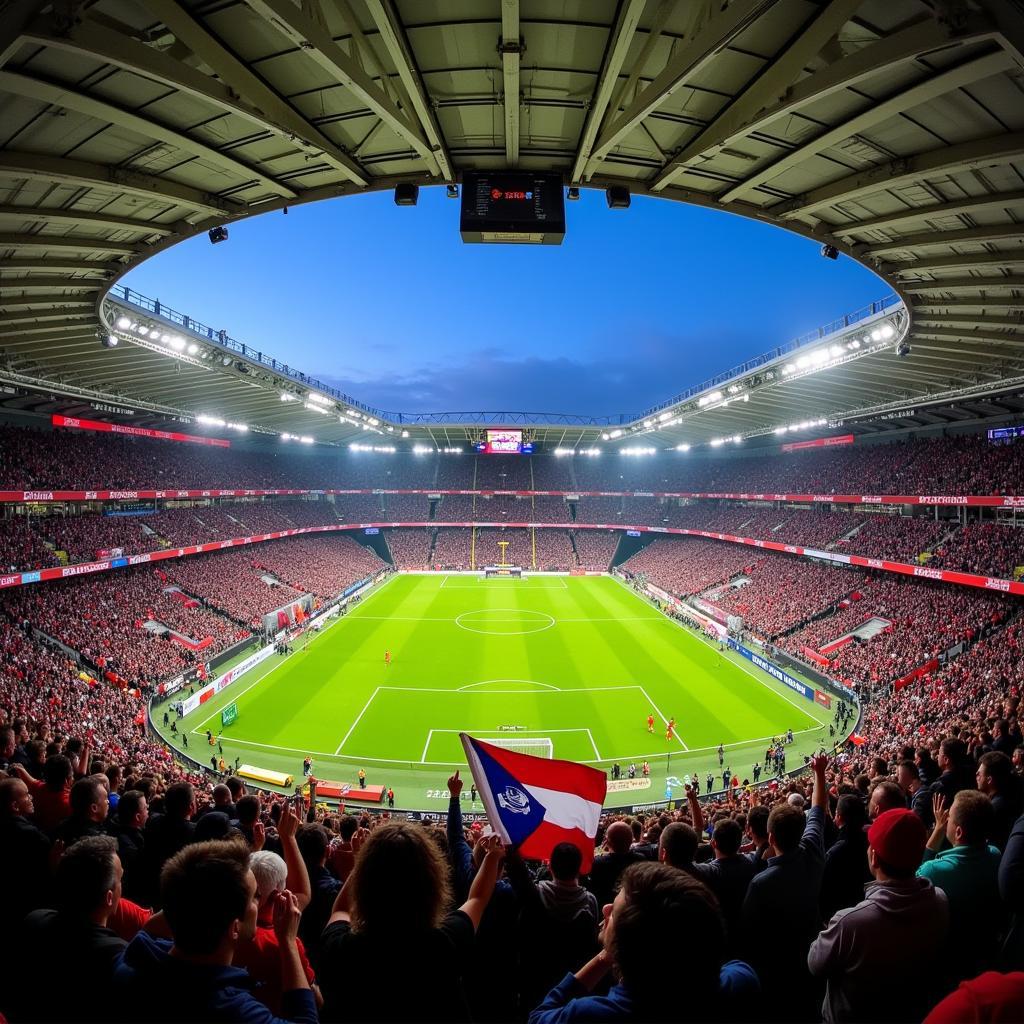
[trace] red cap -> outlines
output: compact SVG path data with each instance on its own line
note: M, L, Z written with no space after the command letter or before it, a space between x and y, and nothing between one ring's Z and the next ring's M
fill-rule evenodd
M914 870L921 865L928 836L924 824L914 812L906 809L892 809L879 814L868 830L868 843L885 864L902 871Z

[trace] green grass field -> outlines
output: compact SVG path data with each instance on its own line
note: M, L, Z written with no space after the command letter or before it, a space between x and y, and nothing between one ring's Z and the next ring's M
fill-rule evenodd
M789 768L799 766L803 754L826 742L831 712L803 699L737 655L725 653L671 619L612 577L533 576L521 580L452 575L400 575L392 579L286 659L274 656L186 718L178 727L190 736L188 753L202 762L210 757L205 731L220 732L220 709L234 700L239 718L221 734L226 758L300 776L302 757L311 753L319 778L351 782L361 766L371 782L394 786L399 807L428 809L443 806L445 780L453 767L465 764L457 734L463 730L481 738L512 737L501 726L523 727L515 736L551 739L555 756L609 767L612 761L652 763L649 788L609 793L609 806L663 800L667 781L712 770L721 789L716 747L726 745L726 763L743 779L772 736L793 728L797 741L787 752ZM676 719L676 738L666 740L665 719ZM652 736L645 721L652 711L657 722Z

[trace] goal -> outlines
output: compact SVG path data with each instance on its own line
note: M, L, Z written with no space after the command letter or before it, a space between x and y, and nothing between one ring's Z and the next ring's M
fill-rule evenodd
M523 737L513 738L504 737L486 740L493 745L516 752L549 759L553 759L553 744L551 738L527 738Z
M522 578L522 567L511 565L494 565L484 567L484 577L488 579L491 578Z

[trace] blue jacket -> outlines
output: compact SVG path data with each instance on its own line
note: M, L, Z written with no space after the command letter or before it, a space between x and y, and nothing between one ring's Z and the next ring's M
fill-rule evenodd
M569 1024L576 1021L597 1024L651 1019L652 1012L657 1013L657 1008L637 1004L623 984L615 984L606 995L588 994L570 972L529 1015L528 1024ZM760 989L758 978L750 966L743 962L733 960L723 965L720 972L719 992L716 1001L718 1020L733 1020L748 1017L750 1006ZM678 986L673 986L669 1004L663 1006L658 1018L684 1021L687 1015L685 997Z
M114 988L118 996L118 1005L124 1006L132 1019L150 1022L195 1022L203 1024L237 1022L248 1024L284 1024L287 1020L299 1024L319 1024L313 993L307 989L285 991L282 997L283 1018L276 1017L250 993L255 981L242 968L199 965L169 955L172 943L140 932L124 950L114 972Z

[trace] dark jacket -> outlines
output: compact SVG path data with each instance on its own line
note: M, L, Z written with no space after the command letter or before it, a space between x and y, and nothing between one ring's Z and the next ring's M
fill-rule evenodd
M136 902L145 902L144 867L143 858L145 847L145 838L143 830L129 827L116 822L110 825L109 832L117 841L119 858L124 872L122 885L124 896Z
M305 988L282 993L282 1018L276 1017L250 993L254 983L246 971L241 968L200 965L169 955L171 943L140 932L123 952L114 971L114 1003L123 1009L127 1018L151 1022L195 1022L201 1024L212 1022L245 1022L249 1024L276 1024L281 1021L291 1021L297 1024L317 1024L318 1018L313 993Z
M0 877L3 881L4 895L0 902L0 951L28 912L45 905L50 891L51 879L48 860L51 844L46 835L23 816L0 817Z
M319 971L320 938L331 914L336 896L341 887L341 882L324 867L312 868L309 872L312 897L310 902L303 912L299 928L299 936L302 940L311 963L315 970Z
M586 885L594 894L600 908L612 902L614 897L617 883L623 871L632 864L643 862L643 857L632 850L621 853L608 853L595 857Z
M738 855L720 858L699 867L703 869L699 876L711 889L719 901L727 925L728 955L734 955L738 949L741 930L742 907L751 881L758 872L754 863L744 855Z
M788 853L768 858L766 868L751 880L742 910L742 936L746 953L744 958L756 971L764 989L764 1010L766 1018L779 1019L775 1014L782 1014L788 1019L807 1019L817 1011L818 990L812 985L807 966L807 950L819 931L819 899L824 866L823 834L824 812L820 807L812 807L807 813L804 834L798 846Z
M145 904L155 907L159 906L159 877L164 863L186 846L193 841L194 822L170 817L165 814L159 814L150 817L144 830L145 848L143 860L144 868L144 886Z
M864 887L871 879L867 858L867 836L863 829L856 829L845 826L839 832L839 838L826 850L820 902L822 920L828 922L838 910L857 905L864 899Z
M1003 969L1010 971L1024 970L1024 816L1018 818L1011 832L999 866L998 881L1000 897L1011 916L1011 922L1003 948Z
M111 1011L109 988L115 965L126 944L111 929L94 924L86 918L72 917L53 910L37 910L28 915L20 932L19 949L11 969L18 982L15 991L25 996L25 1002L12 1013L12 1018L19 1021L54 1022L98 1022L110 1020Z

